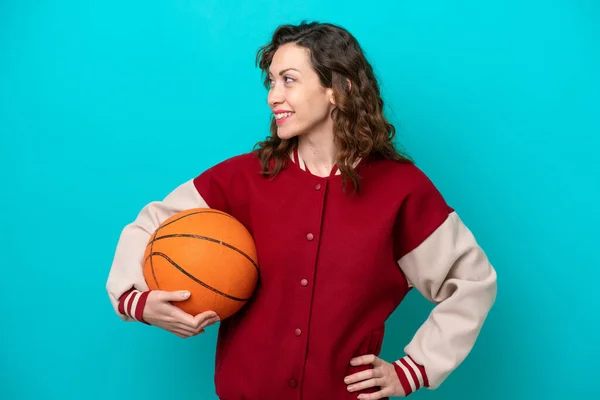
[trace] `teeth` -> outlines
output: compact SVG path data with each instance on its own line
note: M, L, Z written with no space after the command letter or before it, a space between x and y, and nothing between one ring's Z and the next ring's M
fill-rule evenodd
M278 120L282 118L284 118L288 116L292 115L292 113L279 113L281 114L277 114L276 113L275 118Z

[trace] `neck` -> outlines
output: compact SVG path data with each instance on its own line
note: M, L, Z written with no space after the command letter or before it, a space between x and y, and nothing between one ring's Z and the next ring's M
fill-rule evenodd
M339 150L333 139L333 130L329 129L319 133L315 132L305 135L298 136L298 151L301 157L312 174L324 177L329 176L336 162Z

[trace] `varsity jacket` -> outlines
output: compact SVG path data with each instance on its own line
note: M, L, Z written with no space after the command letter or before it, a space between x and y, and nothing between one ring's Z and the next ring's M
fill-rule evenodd
M357 164L356 170L361 177L360 191L353 194L351 181L343 191L341 174L337 170L327 177L313 176L295 150L276 177L262 177L258 157L252 152L222 161L176 188L164 200L150 202L121 233L106 285L114 311L125 321L141 321L148 288L142 275L142 259L148 239L161 222L176 213L190 208L205 207L224 211L239 220L251 233L256 244L260 274L258 285L251 299L238 313L220 322L217 343L214 379L217 396L223 400L356 399L358 394L376 391L349 392L343 378L371 366L351 367L350 360L358 355L380 354L387 320L413 287L435 305L432 311L394 362L397 374L407 394L423 387L436 389L468 355L496 298L496 272L471 232L426 175L414 164L366 157Z

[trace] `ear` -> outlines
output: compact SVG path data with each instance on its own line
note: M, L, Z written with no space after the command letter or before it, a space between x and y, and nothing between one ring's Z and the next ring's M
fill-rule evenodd
M352 87L352 84L349 78L346 78L347 83L348 87L348 91L350 92Z
M332 88L327 88L326 91L326 93L328 97L329 102L333 105L336 105L335 100L334 92Z

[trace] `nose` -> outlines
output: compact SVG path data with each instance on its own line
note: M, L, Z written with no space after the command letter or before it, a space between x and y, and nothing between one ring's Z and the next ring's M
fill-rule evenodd
M283 88L281 88L275 83L270 89L268 93L267 101L270 107L274 107L275 106L283 103L285 99L283 91Z

